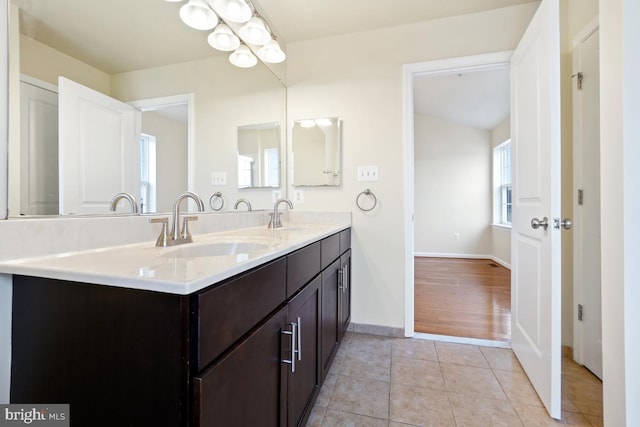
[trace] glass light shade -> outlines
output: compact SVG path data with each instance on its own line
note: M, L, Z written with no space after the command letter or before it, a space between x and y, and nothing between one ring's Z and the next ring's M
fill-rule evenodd
M231 30L227 25L223 24L219 24L212 33L208 36L207 40L210 46L218 50L223 51L232 51L238 48L240 44L240 40Z
M286 55L282 50L278 42L272 39L259 49L257 53L258 57L265 62L270 63L279 63L285 61Z
M229 57L229 61L234 65L241 68L251 68L257 64L257 59L246 45L240 45Z
M192 28L200 30L212 30L218 23L218 18L214 11L212 10L204 0L189 0L189 2L181 7L179 13L180 17L185 24Z
M246 42L255 45L263 45L267 43L271 38L270 33L266 29L264 22L258 17L254 16L243 26L239 30L239 34L242 39Z
M252 16L252 11L248 4L243 0L213 0L213 9L226 21L237 23L244 23L250 20Z

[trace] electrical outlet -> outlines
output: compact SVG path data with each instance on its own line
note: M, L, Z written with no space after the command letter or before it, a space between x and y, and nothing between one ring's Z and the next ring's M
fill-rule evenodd
M368 166L358 166L357 170L358 176L358 181L378 181L378 165L370 165Z
M454 240L459 240L460 238L460 234L456 232L452 234L454 235L453 236Z
M304 191L302 190L297 189L295 190L294 191L294 198L293 203L297 204L301 204L304 203Z
M277 200L281 198L281 191L277 190L273 190L272 193L272 203L275 203Z
M211 185L217 186L226 185L226 172L212 172L211 175Z

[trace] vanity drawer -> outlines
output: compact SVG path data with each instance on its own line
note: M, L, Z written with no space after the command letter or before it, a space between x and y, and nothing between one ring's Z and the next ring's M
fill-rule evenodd
M339 257L340 253L340 232L333 235L325 238L321 242L321 269L323 270L330 265L333 261Z
M263 266L230 280L223 284L197 295L196 324L197 344L197 365L199 370L205 367L225 350L281 304L286 300L286 258L282 257Z
M287 255L287 299L295 293L321 271L321 242L314 243Z

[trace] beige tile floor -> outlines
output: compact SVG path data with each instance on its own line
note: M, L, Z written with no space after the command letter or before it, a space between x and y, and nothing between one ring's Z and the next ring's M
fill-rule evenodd
M585 426L602 426L602 384L595 376L569 359L563 359L562 384L562 421L554 421L548 415L511 350L417 339L387 338L370 335L348 333L338 351L306 427L325 426L329 427L346 426L360 427L441 426L547 426L562 425Z

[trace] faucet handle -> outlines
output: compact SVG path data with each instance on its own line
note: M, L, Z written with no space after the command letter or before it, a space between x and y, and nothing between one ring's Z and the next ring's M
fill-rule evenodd
M199 217L195 216L185 216L181 219L183 219L181 234L181 238L189 242L193 241L192 240L192 237L188 229L188 222L191 221L197 221Z
M160 234L156 241L156 246L161 247L165 247L169 244L167 243L169 239L168 227L169 217L162 217L158 218L150 218L149 223L162 223L162 229Z
M274 213L269 213L269 222L267 226L269 228L282 228L281 216L281 212L277 212L277 216L274 217Z

